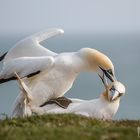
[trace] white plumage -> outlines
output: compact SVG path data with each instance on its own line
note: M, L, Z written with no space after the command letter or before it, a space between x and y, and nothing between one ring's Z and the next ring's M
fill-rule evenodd
M99 119L107 120L111 120L116 113L119 107L120 99L121 96L125 94L125 88L123 84L119 82L114 82L106 86L106 90L101 94L99 98L90 100L83 100L71 98L72 103L65 109L55 104L48 104L42 107L33 106L30 104L30 100L27 102L25 102L28 98L30 96L30 92L28 89L28 88L20 78L19 77L21 88L21 89L26 96L24 96L24 100L21 103L23 102L24 105L22 110L24 110L24 112L19 112L19 116L31 116L33 112L39 115L48 114L53 114L70 113L79 114L85 116L94 118ZM30 98L32 101L31 97Z
M125 87L119 82L115 82L113 83L107 87L107 91L104 92L99 98L91 100L86 100L72 99L71 98L72 102L68 107L67 109L64 109L57 105L53 104L47 105L43 107L31 107L32 112L33 112L40 115L45 114L56 113L54 114L65 113L71 113L78 114L89 117L99 119L108 120L112 120L112 119L116 113L119 107L120 100L120 96L122 96L125 92ZM111 89L114 85L114 91L111 91ZM110 95L112 99L110 101Z
M7 54L3 56L3 67L0 73L0 84L11 80L17 79L15 77L15 72L22 78L30 90L33 98L30 104L34 106L38 106L51 99L63 96L72 86L74 81L80 72L84 71L94 71L98 73L104 84L105 84L105 77L109 78L112 82L115 81L114 67L111 61L107 56L100 52L94 49L88 48L82 48L76 52L66 53L62 53L58 54L51 51L43 47L40 42L44 41L51 37L65 33L62 29L55 29L47 31L41 32L31 36L19 42L10 50L9 50ZM14 108L13 114L15 114L16 109L21 101L23 94L19 94L16 100Z

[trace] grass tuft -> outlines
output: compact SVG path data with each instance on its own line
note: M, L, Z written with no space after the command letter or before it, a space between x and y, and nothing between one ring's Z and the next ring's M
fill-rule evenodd
M62 114L60 115L53 115L35 116L24 118L8 119L7 117L3 120L0 121L0 140L28 140L26 139L33 140L60 140L58 139L65 140L99 140L99 139L104 140L127 140L138 139L137 128L140 124L140 120L131 120L109 121L105 121L88 118L82 116L71 114Z

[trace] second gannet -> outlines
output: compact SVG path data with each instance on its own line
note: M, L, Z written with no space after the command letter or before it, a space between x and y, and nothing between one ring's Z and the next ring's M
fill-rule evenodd
M76 52L64 53L59 54L51 51L44 47L39 43L46 40L51 37L64 33L62 29L53 29L53 30L41 32L31 36L19 42L10 50L6 53L0 58L3 62L3 67L0 73L0 83L6 82L10 80L15 80L16 78L14 73L16 72L20 77L24 79L24 81L30 90L32 95L33 99L31 103L32 105L36 105L38 106L51 99L60 97L64 95L72 86L76 78L81 72L86 71L93 71L97 73L105 84L106 80L106 77L112 82L116 80L115 77L114 67L110 59L104 54L100 52L95 49L89 48L82 48ZM22 94L19 94L16 101L19 102L22 97Z
M78 114L85 116L94 118L99 119L108 120L112 120L113 117L116 113L119 107L120 99L121 96L125 94L125 86L121 83L117 81L113 82L110 84L105 86L106 90L101 94L99 98L90 100L85 100L70 98L68 99L72 101L71 102L68 107L64 109L56 104L47 104L41 107L39 106L33 106L29 103L32 99L30 91L22 79L17 75L20 84L21 90L22 90L24 95L24 100L19 104L24 104L24 107L20 108L22 109L16 109L22 111L12 115L14 116L11 117L16 117L23 116L21 117L30 116L34 113L38 115L49 114L71 113ZM29 102L24 102L27 101ZM25 109L26 107L26 111Z

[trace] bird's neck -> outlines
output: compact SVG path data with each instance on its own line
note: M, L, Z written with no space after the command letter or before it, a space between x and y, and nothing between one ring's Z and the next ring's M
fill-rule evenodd
M100 99L102 99L106 101L110 101L108 99L108 94L106 89L100 96Z
M84 67L83 71L97 71L98 67L96 62L97 58L96 60L96 55L95 55L97 51L93 49L87 48L82 48L82 49L78 51L78 53L82 61L83 61Z
M86 59L82 56L80 52L75 52L77 53L73 53L72 58L72 59L74 63L72 64L74 69L76 72L77 73L85 72L86 71L90 71L90 68L89 64Z
M108 97L107 96L107 91L106 91L102 93L99 99L101 100L101 101L104 105L104 109L108 111L108 114L110 114L111 118L115 115L119 107L120 99L120 98L117 99L113 101L109 101Z

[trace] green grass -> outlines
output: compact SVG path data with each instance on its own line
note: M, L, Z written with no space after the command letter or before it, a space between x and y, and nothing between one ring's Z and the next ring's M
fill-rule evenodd
M61 115L55 115L37 116L21 119L22 118L12 119L6 119L2 121L0 121L0 140L61 140L100 140L98 139L105 140L134 140L138 139L140 140L138 137L137 131L137 127L140 126L140 120L134 121L135 120L130 120L110 121L102 121L84 117L71 114L63 114Z

